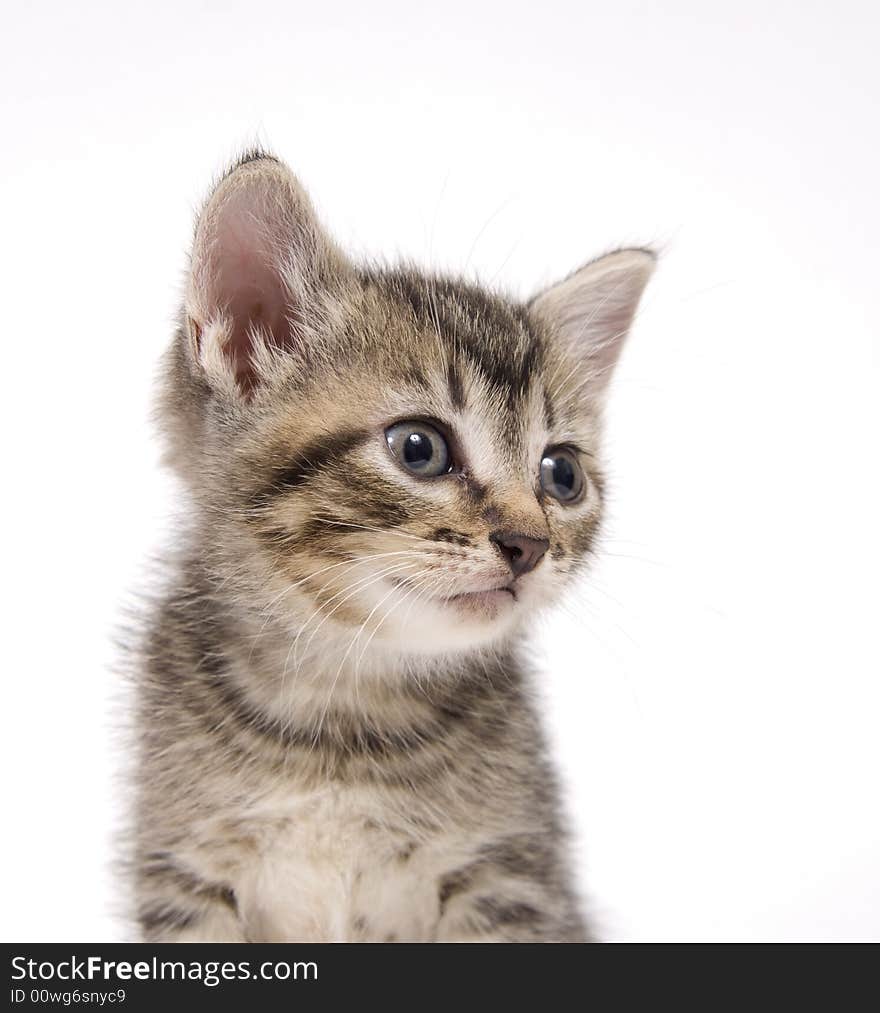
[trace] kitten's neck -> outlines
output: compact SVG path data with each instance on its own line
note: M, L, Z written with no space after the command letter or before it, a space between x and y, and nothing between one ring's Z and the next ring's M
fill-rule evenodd
M514 644L508 641L488 649L429 656L409 655L374 641L362 648L348 631L328 632L312 641L274 619L248 609L218 587L205 583L199 598L199 615L192 628L202 656L222 659L222 664L209 674L219 692L227 694L229 703L273 726L307 736L336 729L347 736L355 732L404 733L416 728L428 728L440 713L447 715L471 706L481 705L489 698L508 699L519 692L521 680Z

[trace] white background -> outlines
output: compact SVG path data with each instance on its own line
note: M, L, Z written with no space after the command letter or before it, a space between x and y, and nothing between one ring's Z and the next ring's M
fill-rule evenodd
M194 209L223 162L251 140L266 141L300 173L328 224L353 251L462 270L522 296L615 244L654 242L665 251L613 389L608 445L615 490L604 558L582 592L537 641L550 718L578 834L583 882L607 939L880 939L880 846L877 612L878 534L878 118L877 4L866 2L605 2L288 3L33 3L6 12L0 45L3 499L3 939L116 940L111 835L126 794L114 785L112 632L167 532L172 495L147 418L157 359L170 336Z

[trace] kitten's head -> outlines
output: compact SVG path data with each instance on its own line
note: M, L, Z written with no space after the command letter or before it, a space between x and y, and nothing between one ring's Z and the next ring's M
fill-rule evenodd
M303 643L346 642L358 656L370 646L424 655L466 649L506 637L562 591L589 551L603 508L598 446L602 395L655 260L648 250L621 250L593 262L523 305L458 281L424 275L413 269L383 270L351 263L321 227L303 190L283 163L259 155L240 162L216 187L197 225L181 330L172 352L164 404L176 460L209 528L218 573L236 593L241 606L284 623Z

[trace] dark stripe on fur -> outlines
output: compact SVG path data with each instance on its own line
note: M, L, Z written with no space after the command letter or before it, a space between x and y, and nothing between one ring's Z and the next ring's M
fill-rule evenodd
M539 836L516 836L499 839L483 848L478 859L451 872L440 881L438 891L441 913L451 898L470 890L480 877L500 872L505 875L540 883L546 883L554 866L552 850Z
M549 393L545 388L544 393L544 409L545 423L548 430L552 430L555 424L555 413L552 401Z
M474 865L460 869L448 874L440 880L438 889L439 909L442 916L450 899L467 891L473 883Z
M371 434L363 429L331 433L318 437L298 450L291 461L276 469L267 485L256 495L255 500L258 505L264 503L276 495L284 493L299 486L315 474L344 456L368 439Z
M473 544L473 540L467 535L461 532L457 532L448 528L438 528L430 536L432 540L445 542L461 546L469 546Z
M495 841L481 850L484 861L510 875L540 881L544 880L548 872L553 866L553 856L546 840L539 836L512 836Z
M284 748L299 748L311 751L317 749L332 754L386 761L398 756L412 760L420 753L435 746L441 741L464 726L485 721L479 728L487 743L499 729L489 715L474 714L472 708L480 694L468 693L467 688L459 687L460 701L437 705L432 710L432 720L406 730L382 729L362 723L352 725L330 712L326 713L320 728L300 727L273 721L251 705L227 677L221 675L210 679L206 687L215 698L213 706L205 708L204 717L213 729L218 728L218 702L243 730L273 740Z
M198 922L200 916L195 912L182 909L167 903L143 905L138 914L138 920L144 933L148 935L159 932L179 931L187 928Z
M531 905L520 902L491 897L477 897L474 902L475 909L482 915L486 922L486 928L490 930L504 926L515 925L533 925L541 921L542 917L539 911Z
M139 871L142 882L155 881L160 885L172 885L177 892L185 894L191 898L214 903L236 910L237 906L236 898L233 890L225 885L207 882L196 877L172 861L169 852L157 852L147 856Z
M465 404L465 399L463 383L460 371L457 363L451 358L447 364L447 382L449 390L451 403L457 409L463 408Z

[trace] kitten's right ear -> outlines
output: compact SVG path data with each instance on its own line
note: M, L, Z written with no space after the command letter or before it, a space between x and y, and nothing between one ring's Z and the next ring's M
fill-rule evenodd
M196 227L185 304L186 322L192 353L212 384L231 393L249 395L258 382L260 354L267 348L290 352L307 342L321 289L344 269L344 259L318 222L307 195L286 165L270 156L258 155L241 160L218 184L204 208Z

